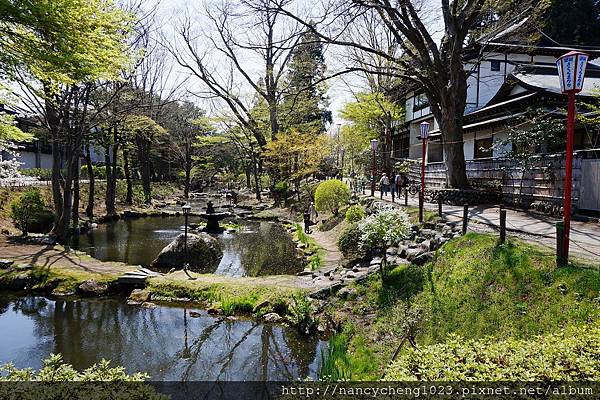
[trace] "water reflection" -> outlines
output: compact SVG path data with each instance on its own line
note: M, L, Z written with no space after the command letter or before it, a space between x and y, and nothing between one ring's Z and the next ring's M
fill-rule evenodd
M118 300L54 301L39 297L13 298L0 297L0 329L2 333L0 344L0 363L12 362L19 368L30 367L39 369L41 360L51 353L61 353L67 362L79 369L87 367L105 358L124 366L128 372L145 371L155 380L260 380L291 380L308 377L315 378L320 359L319 355L324 343L315 338L299 336L295 330L276 325L264 324L251 320L230 320L212 317L203 312L196 318L191 318L187 309L168 307L146 309L129 306Z
M295 244L281 225L268 222L243 221L240 231L233 234L224 233L216 236L223 247L223 257L215 271L205 271L230 276L255 276L279 274L292 274L302 270L302 265L295 255ZM170 216L122 220L102 225L87 234L74 238L71 246L85 251L93 257L107 261L120 261L135 265L149 265L166 245L183 231L183 217ZM201 222L200 219L191 218L191 222Z

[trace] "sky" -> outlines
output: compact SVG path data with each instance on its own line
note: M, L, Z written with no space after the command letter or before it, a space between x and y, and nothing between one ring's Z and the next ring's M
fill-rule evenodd
M207 35L211 33L211 23L204 14L203 8L206 2L193 0L161 0L158 7L157 16L163 30L169 38L175 36L174 32L179 22L186 12L195 20L199 35ZM355 100L351 91L361 90L362 84L356 76L346 76L342 78L334 78L328 81L329 108L333 113L334 119L333 126L339 123L344 123L338 113L345 103ZM325 55L328 73L332 73L340 69L342 64L338 62L340 53L331 49L326 49ZM259 60L249 55L243 59L242 66L245 70L251 71L257 79L264 68ZM203 91L203 85L198 79L193 77L186 80L185 85L186 91ZM183 68L175 63L172 81L175 85L189 75ZM210 51L211 62L217 66L226 64L225 59L214 51ZM199 46L210 46L208 39L198 39ZM249 85L245 84L243 90L249 97L253 93ZM214 107L196 98L195 101L201 106L208 108ZM241 75L236 81L243 82ZM148 4L153 4L151 0Z

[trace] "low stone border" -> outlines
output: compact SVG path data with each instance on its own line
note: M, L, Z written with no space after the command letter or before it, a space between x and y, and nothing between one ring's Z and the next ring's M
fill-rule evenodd
M388 263L392 265L408 264L423 265L432 260L437 249L450 240L461 235L461 228L457 222L444 221L436 224L428 223L412 225L408 238L394 246L388 248L386 254ZM365 279L371 274L379 272L382 260L381 256L374 256L364 262L356 262L345 265L323 269L304 274L312 276L314 284L320 288L310 293L309 297L322 300L337 293L341 297L347 297L353 289L346 287L351 283L360 281Z

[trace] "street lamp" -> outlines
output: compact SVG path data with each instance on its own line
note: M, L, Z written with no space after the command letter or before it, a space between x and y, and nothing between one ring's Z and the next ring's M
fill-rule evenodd
M374 196L375 188L376 163L376 152L378 145L378 141L377 139L373 139L371 140L372 160L372 173L371 190L371 194L372 198Z
M342 146L340 151L341 153L341 162L340 175L343 181L344 169L344 164L345 148L343 147Z
M188 247L187 243L188 239L188 219L191 212L191 206L187 203L182 206L185 223L184 221L184 258L185 262L183 268L186 275L191 279L193 279L188 271L189 266L188 251Z
M427 142L429 134L430 124L427 122L422 122L420 125L420 136L422 143L422 154L421 177L421 189L419 197L419 222L423 222L424 195L425 193L425 166L426 152Z
M566 167L564 184L563 225L563 234L562 253L558 255L559 261L562 265L566 265L568 261L571 212L572 178L572 168L575 114L575 94L582 90L589 55L576 51L572 51L558 58L556 62L560 83L562 93L567 94L568 98L567 132L566 155Z

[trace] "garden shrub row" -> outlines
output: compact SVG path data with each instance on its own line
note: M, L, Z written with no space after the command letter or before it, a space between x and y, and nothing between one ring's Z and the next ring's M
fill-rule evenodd
M400 354L399 358L388 367L385 379L393 381L573 381L600 381L600 325L583 325L570 327L552 334L537 336L528 340L509 339L500 341L496 338L490 338L466 340L456 335L449 335L445 342L422 347L409 349Z

